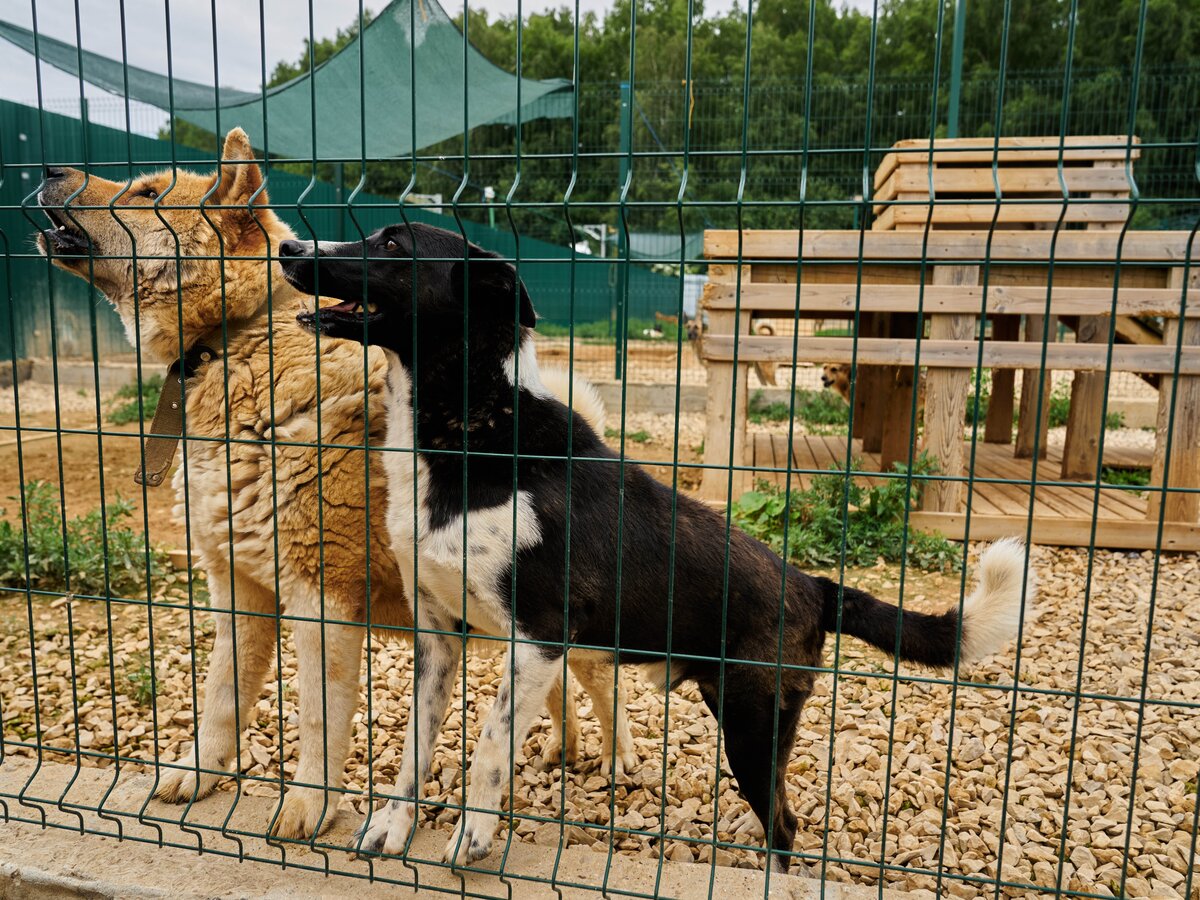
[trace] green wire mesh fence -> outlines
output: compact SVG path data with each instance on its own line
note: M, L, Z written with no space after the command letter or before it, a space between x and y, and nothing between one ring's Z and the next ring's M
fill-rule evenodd
M113 0L114 43L90 42L84 17L36 3L0 31L78 80L78 98L0 99L0 238L3 242L0 439L7 505L0 517L0 813L15 848L47 828L79 844L107 835L131 848L244 860L242 891L281 868L332 875L338 892L363 879L467 896L516 896L548 888L629 896L702 896L855 886L866 895L1197 897L1200 740L1200 345L1196 231L1200 226L1200 19L1187 3L961 4L893 2L866 12L816 1L703 15L697 4L620 4L598 17L575 9L493 21L474 9L453 20L431 0L347 7L343 31L326 40L307 5L298 63L268 53L263 3L236 48L260 61L261 88L225 92L218 9L188 13L212 33L168 36L159 74L130 65L131 12ZM211 56L211 85L177 80L180 60ZM950 61L956 8L965 12L966 63ZM137 84L166 92L165 109L138 102ZM92 98L88 79L125 96ZM952 82L958 135L946 134Z

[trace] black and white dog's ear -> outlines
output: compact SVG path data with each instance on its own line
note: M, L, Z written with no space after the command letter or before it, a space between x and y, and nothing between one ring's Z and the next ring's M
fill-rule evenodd
M517 318L521 325L530 328L536 328L537 316L524 282L517 278L515 267L487 251L471 244L469 260L457 262L454 268L454 286L457 292L461 292L464 280L463 273L465 268L470 295L486 299L489 304L508 304L498 308L511 309L515 300L517 304Z

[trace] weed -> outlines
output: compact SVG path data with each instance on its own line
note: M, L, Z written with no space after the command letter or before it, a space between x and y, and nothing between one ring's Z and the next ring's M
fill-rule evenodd
M109 423L119 425L139 421L139 394L137 382L132 382L119 388L111 399L107 415ZM141 410L143 418L152 417L160 396L163 383L161 376L155 375L141 381Z
M645 429L632 432L625 432L626 439L640 444L650 442L651 436ZM605 427L605 437L611 440L619 440L621 436L621 430Z
M1101 473L1101 479L1102 483L1110 485L1134 486L1143 487L1148 485L1150 481L1150 469L1138 468L1103 466ZM1140 495L1144 492L1135 492Z
M6 588L72 592L96 595L131 595L145 589L148 572L151 577L165 565L166 557L162 551L147 546L142 534L129 528L125 520L132 516L134 503L119 496L107 504L103 515L98 507L81 516L67 520L65 542L57 489L50 482L34 481L25 485L24 492L28 528L24 530L7 519L0 521L0 582ZM0 509L0 517L6 516L6 510Z
M840 397L827 390L814 391L799 389L796 393L795 412L797 420L812 426L847 426L849 417L849 408ZM748 404L747 415L750 421L757 423L787 421L791 412L789 404L783 401L767 402L762 391L755 391Z
M147 661L143 659L135 670L125 676L132 698L141 706L147 708L153 707L156 696L156 681L153 670Z
M756 490L745 493L734 505L734 520L746 531L782 554L786 538L788 560L801 565L836 566L845 547L846 563L857 566L872 566L879 558L896 563L903 562L906 533L904 518L906 511L916 507L921 491L917 481L909 497L907 478L888 478L878 485L866 486L836 470L813 476L810 487L792 490L789 505L784 490L762 481ZM907 530L907 563L928 571L952 571L960 565L958 549L940 534ZM913 466L913 475L933 474L935 465L923 454ZM893 470L901 475L907 470L897 463ZM861 468L861 461L855 461L854 468Z

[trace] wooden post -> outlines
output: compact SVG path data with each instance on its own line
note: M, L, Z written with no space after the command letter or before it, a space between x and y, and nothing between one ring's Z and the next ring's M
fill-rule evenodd
M964 452L963 431L970 377L969 370L929 367L926 378L924 448L936 463L940 476L961 477L964 473ZM960 512L963 483L956 481L932 481L924 489L922 508L927 511L946 512ZM970 340L975 338L975 317L970 315L946 315L930 315L930 339ZM979 280L979 268L974 266L938 266L933 269L933 283L941 285L976 285Z
M1097 477L1099 441L1104 425L1102 415L1105 387L1106 373L1098 371L1076 371L1073 379L1061 470L1062 480L1091 480ZM1098 316L1079 316L1075 339L1079 343L1104 343L1108 338L1109 318Z
M1151 488L1165 484L1168 489L1164 502L1162 494L1151 491L1147 505L1147 519L1156 522L1165 501L1165 521L1194 523L1200 520L1200 494L1170 490L1182 488L1200 489L1200 376L1181 376L1177 378L1164 375L1160 378L1155 449L1150 484ZM1182 326L1184 346L1200 345L1200 319L1168 319L1164 321L1163 346L1176 347ZM1169 473L1164 476L1167 437L1170 424L1172 394L1176 395L1174 402L1174 424ZM1181 288L1183 277L1181 269L1171 269L1169 286ZM1193 270L1190 287L1200 286L1200 273Z
M734 383L735 367L730 361L707 360L706 431L703 460L706 467L703 471L700 493L702 499L725 503L729 486L727 467L747 465L746 446L749 364L739 363L736 367L736 395ZM710 335L750 335L751 311L709 310L708 315ZM710 281L732 283L737 279L736 265L712 265L709 269ZM734 470L732 481L732 499L736 501L751 485L747 472ZM742 266L742 283L749 283L750 269ZM733 426L733 440L730 446L731 421Z
M1048 451L1048 427L1052 382L1050 370L1023 369L1019 417L1014 454L1015 458L1032 458L1036 436L1038 447L1038 459L1046 459ZM1025 329L1025 341L1030 342L1042 342L1044 332L1046 341L1053 341L1057 332L1057 316L1048 316L1026 316ZM1040 421L1035 424L1039 383L1042 387L1042 405Z
M888 376L885 385L886 401L883 412L883 430L881 452L881 471L890 471L896 462L907 465L913 434L912 424L913 420L912 409L914 385L914 371L912 366L897 366L885 370ZM890 315L889 336L901 340L913 340L916 336L916 318L914 314L902 313Z
M988 443L1008 444L1012 441L1015 377L1015 369L993 369L991 373L991 393L989 406L986 418L984 440ZM1019 339L1020 331L1020 316L999 316L993 319L992 340L999 341L1015 341Z
M862 429L855 429L862 440L863 453L881 452L883 440L886 399L889 389L890 369L882 366L859 366L859 382L856 388L856 418L862 421ZM870 325L863 325L864 337L883 337L886 333L888 314L877 313L871 315Z

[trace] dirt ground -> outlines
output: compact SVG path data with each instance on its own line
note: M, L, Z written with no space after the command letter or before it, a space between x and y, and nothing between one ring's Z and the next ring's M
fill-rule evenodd
M827 878L936 891L938 869L955 878L940 887L954 897L991 897L995 888L977 881L1003 877L1003 896L1041 896L1057 887L1103 896L1184 898L1193 854L1200 739L1200 561L1194 554L1155 558L1150 554L1035 548L1033 560L1042 582L1038 619L1026 627L1018 670L1015 646L952 681L944 674L895 664L850 638L826 646L826 661L839 675L823 675L805 711L788 775L789 796L801 820L795 849L828 862ZM108 603L0 594L0 708L5 753L28 756L39 742L61 761L108 765L114 752L133 761L176 760L192 739L212 633L203 574L162 573L147 599ZM556 844L559 827L518 816L566 816L565 841L636 855L757 867L761 859L750 849L713 848L712 839L757 847L761 838L717 751L717 727L695 691L686 687L667 696L627 671L628 707L640 764L615 785L598 773L599 734L591 705L612 700L579 695L585 730L579 763L565 771L544 765L542 750L548 724L543 717L518 757L511 804L520 841ZM98 447L94 399L78 395L62 405L62 427L89 432L62 436L62 474L68 515L83 514L105 498L134 498L138 531L145 510L154 544L183 547L183 527L171 519L172 489L142 490L131 481L139 459L135 428L106 425ZM340 815L361 817L366 785L389 786L395 776L411 687L412 659L407 645L378 634L372 640ZM241 744L240 782L228 779L221 789L274 796L295 769L298 727L294 650L285 627L282 652ZM440 740L426 796L440 803L460 802L461 770L500 677L500 658L473 656ZM632 460L698 462L703 416L682 416L676 452L673 421L634 413L625 420L626 452ZM60 481L58 439L24 431L19 460L12 429L0 433L0 488L13 495L21 477ZM907 608L938 610L959 602L960 576L903 572L903 600ZM882 564L846 572L844 581L895 601L901 592L901 571ZM22 427L55 427L54 416L30 390L22 397ZM422 826L449 830L458 812L432 807L423 811ZM0 425L13 425L13 410L0 395ZM653 472L670 484L672 467L660 464ZM683 468L679 477L686 488L697 470Z

